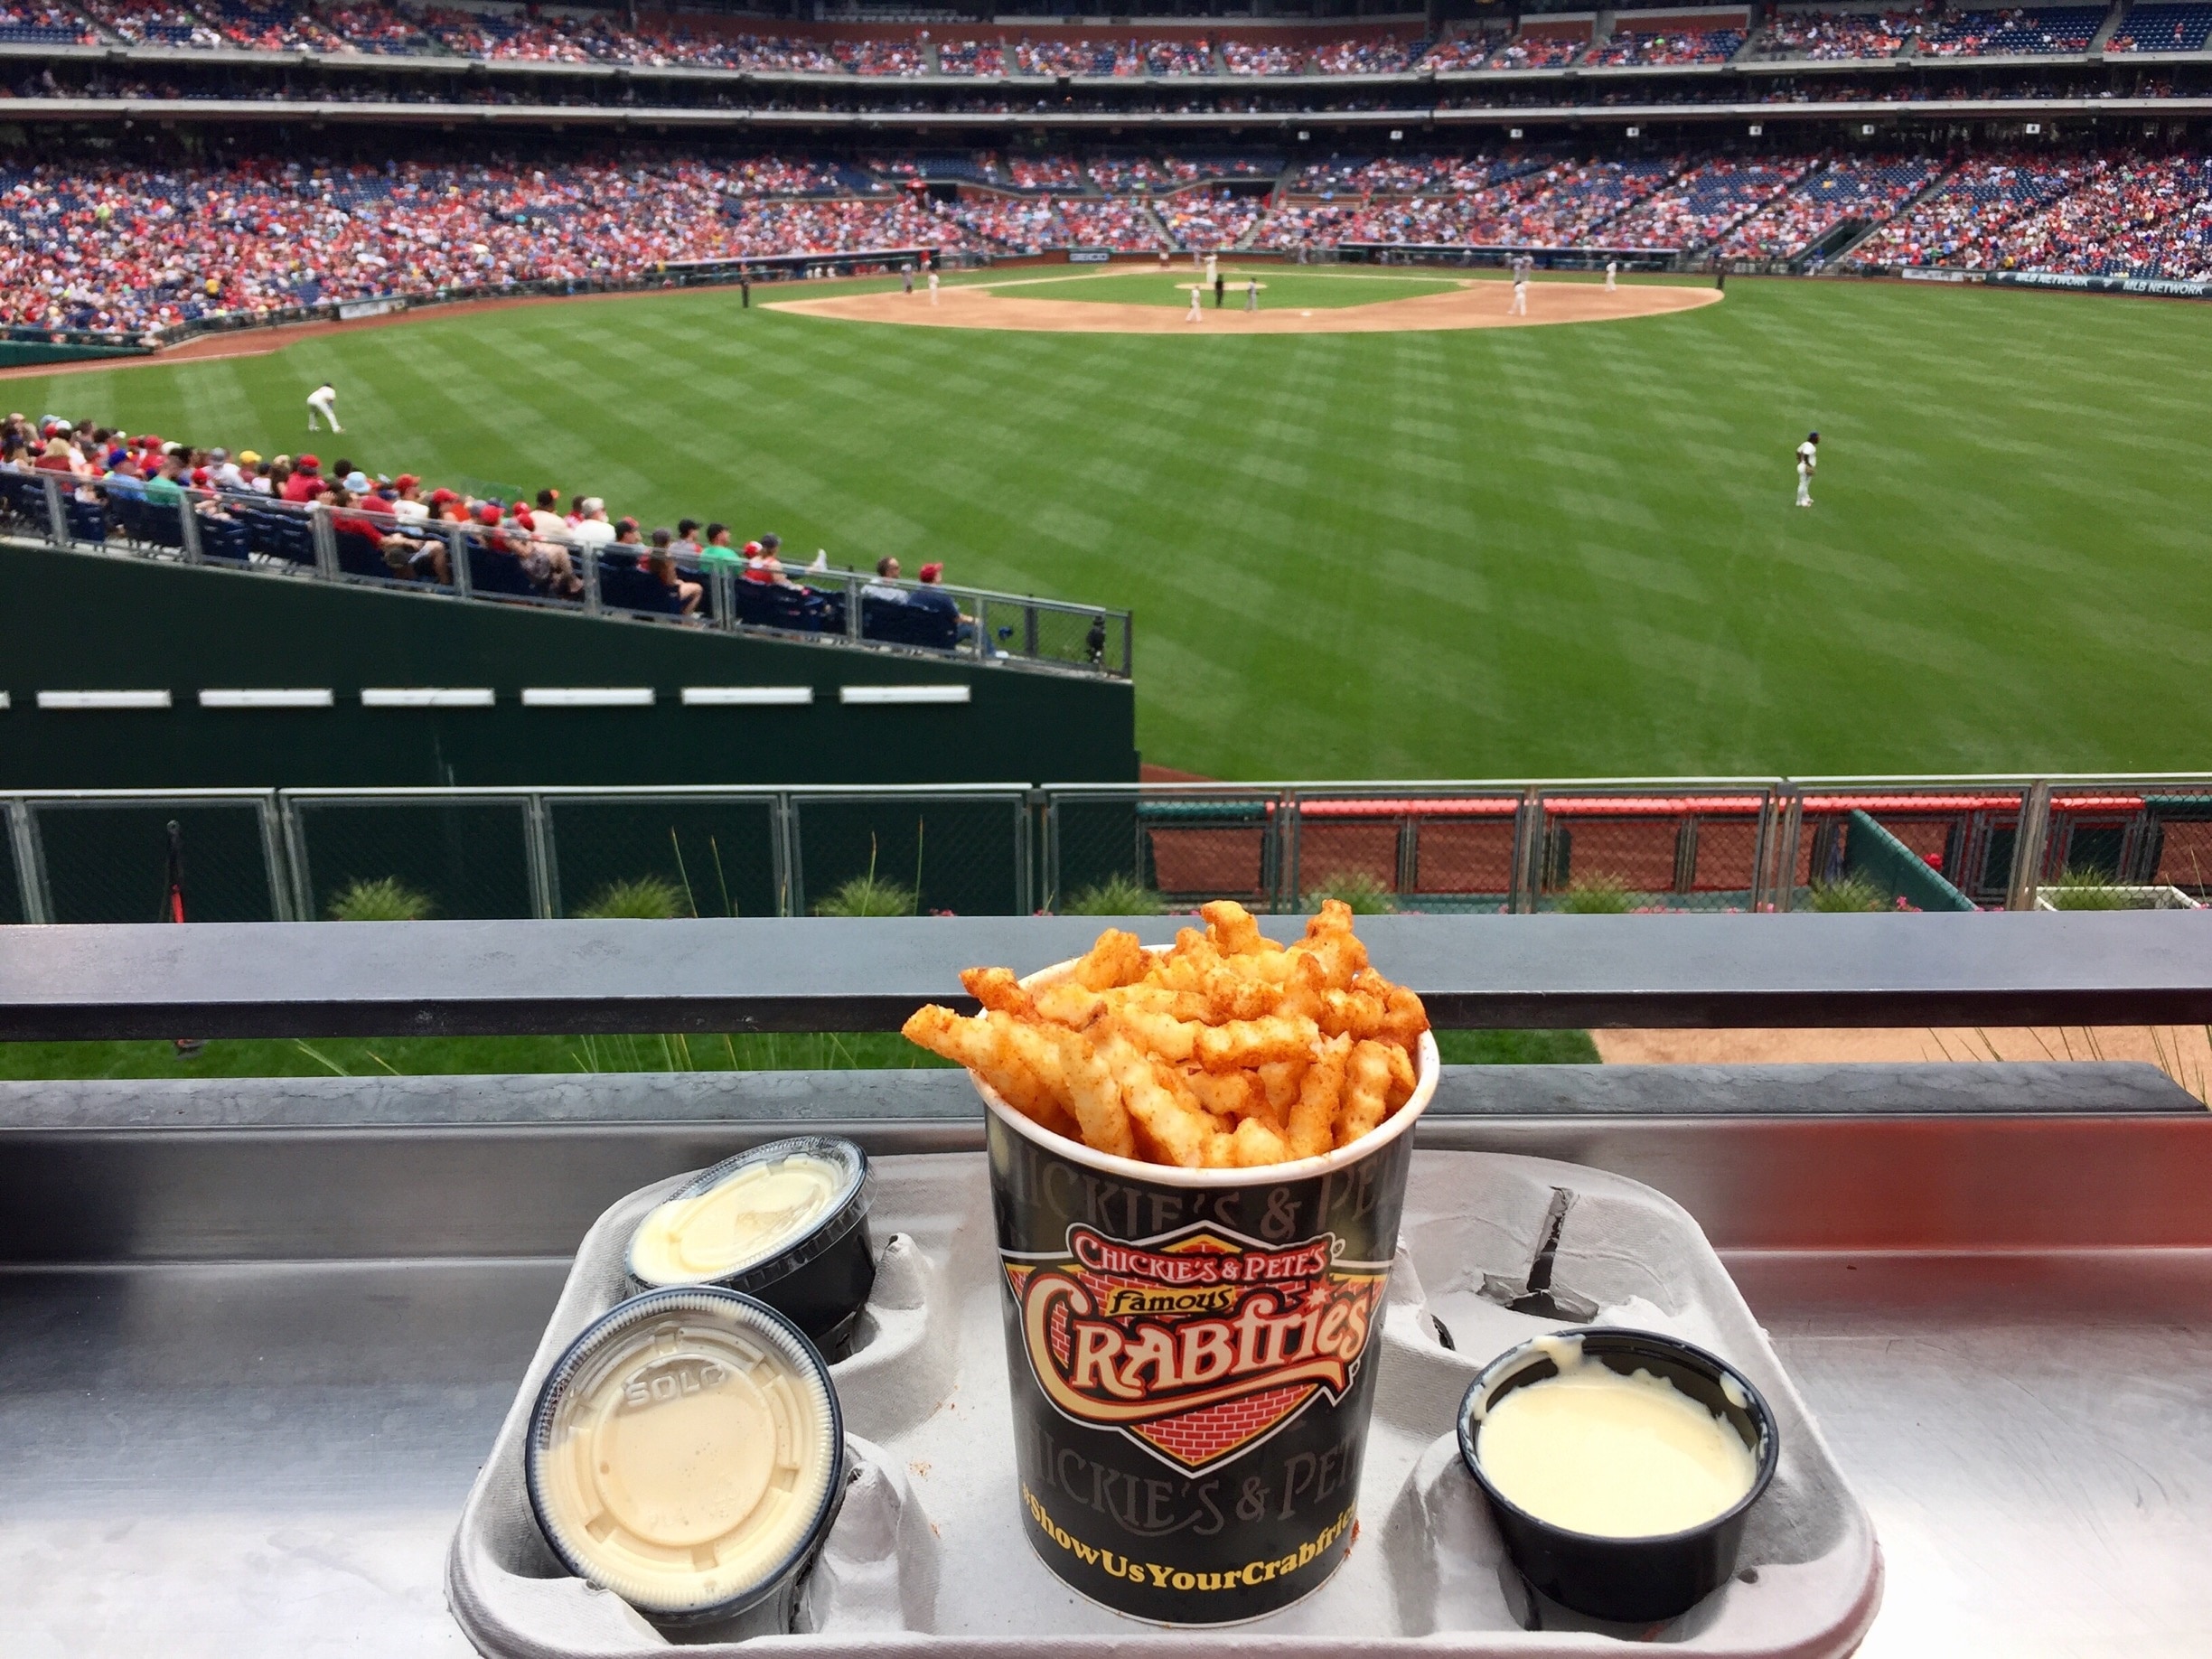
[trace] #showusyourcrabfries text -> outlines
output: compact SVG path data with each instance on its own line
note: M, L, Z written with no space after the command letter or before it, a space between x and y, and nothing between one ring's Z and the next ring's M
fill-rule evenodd
M1319 1155L1350 1144L1382 1123L1415 1093L1420 1039L1429 1025L1419 997L1371 968L1347 905L1329 900L1298 941L1285 948L1265 939L1245 908L1227 900L1204 905L1204 931L1186 927L1167 951L1148 951L1132 934L1111 929L1055 983L1026 989L1008 968L969 969L961 982L983 1010L970 1018L930 1004L905 1022L906 1037L970 1069L1014 1109L1050 1130L1105 1154L1188 1167L1258 1167Z

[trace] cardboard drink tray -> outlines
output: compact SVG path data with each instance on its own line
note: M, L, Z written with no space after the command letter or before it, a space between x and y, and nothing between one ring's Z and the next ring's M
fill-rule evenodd
M844 1505L802 1589L793 1632L726 1630L692 1652L839 1655L903 1652L1032 1659L1047 1654L1190 1655L1231 1645L1256 1656L1387 1652L1460 1656L1585 1654L1616 1650L1622 1636L1660 1640L1682 1654L1822 1659L1851 1654L1870 1626L1880 1599L1881 1556L1870 1524L1771 1346L1693 1219L1670 1200L1640 1184L1580 1166L1504 1155L1425 1151L1414 1158L1382 1328L1367 1354L1381 1368L1353 1550L1336 1576L1303 1602L1244 1625L1179 1629L1121 1617L1082 1598L1045 1570L1023 1535L1017 1507L998 1261L983 1157L971 1153L875 1159L877 1277L855 1352L833 1367L854 1466ZM1681 1618L1652 1632L1600 1626L1532 1597L1509 1564L1454 1439L1457 1410L1468 1382L1488 1359L1533 1335L1583 1322L1672 1333L1728 1358L1763 1391L1780 1429L1780 1468L1751 1514L1736 1578ZM523 1439L541 1381L576 1334L624 1295L623 1251L636 1221L688 1177L680 1173L614 1204L586 1235L545 1335L464 1507L447 1563L448 1605L465 1633L490 1659L609 1659L679 1645L610 1594L565 1574L539 1534L523 1486Z

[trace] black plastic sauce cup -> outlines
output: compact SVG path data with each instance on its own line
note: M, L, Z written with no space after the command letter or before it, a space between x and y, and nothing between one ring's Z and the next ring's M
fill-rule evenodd
M799 1155L828 1165L840 1173L839 1190L804 1231L778 1242L772 1251L731 1270L700 1281L755 1297L791 1319L831 1363L847 1356L876 1276L876 1262L867 1220L874 1193L865 1153L854 1141L833 1136L800 1136L762 1145L711 1167L670 1195L670 1202L698 1196L732 1179L746 1168ZM639 1273L633 1260L630 1264L630 1281L641 1289L669 1288Z
M1710 1410L1740 1437L1756 1461L1752 1486L1736 1504L1707 1523L1671 1534L1614 1538L1574 1532L1537 1518L1504 1497L1485 1474L1478 1454L1479 1415L1512 1391L1560 1374L1552 1358L1532 1342L1509 1350L1490 1363L1470 1385L1458 1412L1457 1433L1462 1459L1486 1497L1510 1559L1532 1588L1569 1609L1602 1620L1648 1625L1684 1613L1733 1575L1748 1515L1775 1475L1779 1442L1772 1413L1756 1387L1735 1368L1706 1351L1672 1336L1638 1330L1586 1327L1555 1333L1552 1340L1579 1340L1584 1364L1599 1363L1625 1376L1645 1370Z

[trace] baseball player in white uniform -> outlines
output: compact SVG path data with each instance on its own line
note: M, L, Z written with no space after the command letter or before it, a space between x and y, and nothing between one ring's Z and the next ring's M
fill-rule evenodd
M1606 263L1604 290L1607 293L1617 292L1617 262L1610 259Z
M1795 505L1806 509L1814 504L1810 492L1810 483L1817 464L1817 448L1820 439L1819 432L1814 431L1795 450L1797 485Z
M335 434L342 431L334 411L335 389L332 383L324 382L309 394L306 400L309 408L308 427L309 432L316 431L318 416L327 423L330 431Z
M927 284L929 302L933 307L939 305L939 295L940 278L936 268L933 266L929 270L927 276Z
M1528 314L1527 294L1530 270L1532 267L1532 260L1528 255L1515 256L1512 263L1513 291L1510 314L1524 316Z
M1201 298L1204 289L1197 284L1194 283L1191 286L1191 298L1190 308L1186 314L1186 322L1195 323L1203 320Z
M1259 309L1259 286L1255 277L1248 277L1245 305L1244 310L1249 314L1256 314Z

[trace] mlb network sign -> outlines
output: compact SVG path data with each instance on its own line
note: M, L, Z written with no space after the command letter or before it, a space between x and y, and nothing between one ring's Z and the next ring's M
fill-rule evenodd
M2164 278L2115 277L2043 273L1992 273L1985 280L1997 284L2105 293L2120 293L2173 297L2212 298L2212 283Z

